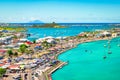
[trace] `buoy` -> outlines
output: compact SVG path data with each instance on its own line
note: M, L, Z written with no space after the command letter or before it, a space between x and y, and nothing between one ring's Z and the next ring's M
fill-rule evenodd
M108 57L104 56L103 59L106 59Z
M86 53L88 50L85 50Z
M106 47L106 45L103 46Z

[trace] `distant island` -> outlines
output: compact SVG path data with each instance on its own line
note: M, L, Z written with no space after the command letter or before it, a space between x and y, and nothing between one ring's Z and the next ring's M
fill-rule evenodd
M39 20L34 20L27 23L45 23Z
M65 28L67 26L62 26L54 22L50 23L46 23L42 24L34 24L30 27L37 28Z

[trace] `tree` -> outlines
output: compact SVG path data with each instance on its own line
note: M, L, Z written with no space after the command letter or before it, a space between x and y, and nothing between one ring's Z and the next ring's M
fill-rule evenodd
M47 49L53 46L55 46L51 43L46 42L48 41L43 41L41 45L43 46L43 48Z
M13 53L12 50L8 50L7 53L9 57L12 57Z
M1 77L6 73L6 69L0 68L0 77Z
M24 44L23 44L19 46L21 47L19 49L23 54L27 48L29 47Z
M16 57L18 56L18 52L14 52L16 53L12 54Z
M17 36L15 35L12 37L15 39L17 39Z
M33 40L33 43L36 43L36 40Z
M87 35L85 33L84 38L87 38Z
M52 22L52 24L57 24L54 22Z

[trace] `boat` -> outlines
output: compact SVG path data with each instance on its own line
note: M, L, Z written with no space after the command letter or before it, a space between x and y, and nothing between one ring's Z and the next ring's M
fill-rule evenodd
M88 50L85 50L86 53Z
M103 55L103 59L106 59L108 57L104 56Z
M108 54L112 54L112 52L110 51L108 51Z
M106 45L103 46L106 47Z
M120 47L120 44L118 44L118 47Z

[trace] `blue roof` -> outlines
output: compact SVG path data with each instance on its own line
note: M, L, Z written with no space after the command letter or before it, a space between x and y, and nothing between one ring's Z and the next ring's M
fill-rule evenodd
M8 32L8 30L2 30L2 32Z

